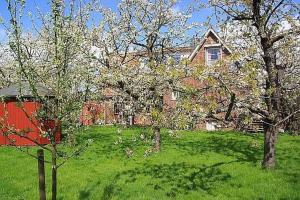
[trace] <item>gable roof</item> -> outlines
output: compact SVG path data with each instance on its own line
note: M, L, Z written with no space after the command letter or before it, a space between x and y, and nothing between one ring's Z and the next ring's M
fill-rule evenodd
M209 34L213 34L218 40L220 45L221 44L229 53L233 53L232 52L230 49L223 41L213 29L212 28L208 30L204 35L201 41L200 42L196 47L192 53L189 57L189 60L192 61L197 54L198 52L204 44L206 40L209 35Z

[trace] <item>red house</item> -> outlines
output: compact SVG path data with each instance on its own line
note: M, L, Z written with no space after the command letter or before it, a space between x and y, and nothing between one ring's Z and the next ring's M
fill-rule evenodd
M227 46L213 29L209 29L204 35L200 41L193 47L184 47L176 49L170 56L174 57L174 60L179 60L183 58L188 58L190 65L204 65L208 67L213 64L219 60L223 59L232 54L232 53L228 46ZM119 104L115 101L114 97L113 92L104 93L107 98L97 104L93 102L93 108L91 107L92 103L87 103L83 111L83 115L81 116L81 120L84 125L90 125L97 122L101 121L101 123L108 124L119 123L120 121L124 123L135 124L144 125L149 124L148 116L147 113L138 113L133 116L129 119L122 119L124 118L122 110L126 105ZM176 91L167 91L163 97L163 101L165 108L165 110L175 108L179 97L180 97L180 93ZM184 81L187 85L194 87L201 87L201 83L194 79L190 77L186 77ZM196 126L199 128L207 128L206 122L201 122ZM97 115L94 114L97 109Z
M56 126L54 120L46 119L42 121L37 119L36 115L41 107L43 102L38 101L33 97L32 92L28 83L23 83L21 84L17 84L0 90L0 97L3 99L0 103L0 145L27 146L33 146L39 144L44 145L50 143L49 139L42 135L46 130L52 129ZM40 85L37 85L36 88L38 95L47 98L54 98L50 90ZM59 127L55 136L55 141L59 143L61 135L61 130Z

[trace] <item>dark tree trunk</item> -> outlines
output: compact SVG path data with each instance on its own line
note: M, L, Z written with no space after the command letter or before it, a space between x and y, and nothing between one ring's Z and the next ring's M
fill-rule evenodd
M45 179L45 175L44 158L44 153L43 149L39 149L37 152L38 160L38 168L39 184L39 188L40 200L46 200L46 194Z
M264 123L264 155L262 164L263 168L270 169L275 167L276 159L275 149L275 145L277 140L278 132L278 127L272 126L271 123ZM268 122L267 119L266 122Z
M52 200L56 200L57 194L57 161L56 154L55 150L52 150Z
M154 128L153 126L154 139L154 143L155 141L154 146L154 150L157 152L159 152L161 148L161 137L160 128L156 126Z
M274 50L269 46L269 39L263 38L262 37L261 42L263 49L264 55L263 57L265 64L267 74L266 83L266 89L265 102L268 112L268 116L264 120L264 156L262 164L262 167L268 169L275 167L275 147L278 134L278 128L277 123L279 120L280 115L281 93L281 80L280 69L276 67L276 54Z
M230 103L228 107L227 111L225 115L225 120L227 121L229 118L233 109L235 102L236 97L235 93L233 93L231 94Z

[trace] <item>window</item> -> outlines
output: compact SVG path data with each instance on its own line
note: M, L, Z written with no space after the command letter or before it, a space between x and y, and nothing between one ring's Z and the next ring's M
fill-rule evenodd
M181 55L177 53L178 54L172 54L171 56L173 60L175 63L175 64L179 64L181 60Z
M206 51L206 63L207 65L211 65L215 64L219 59L220 61L221 55L221 53L220 48L207 48Z
M139 60L142 67L143 67L147 66L148 62L147 63L147 58L143 57L142 56Z
M115 103L114 106L114 114L116 115L121 114L122 110L122 106L123 107L121 103Z
M179 99L180 95L180 92L178 91L173 91L171 96L171 100L175 100Z

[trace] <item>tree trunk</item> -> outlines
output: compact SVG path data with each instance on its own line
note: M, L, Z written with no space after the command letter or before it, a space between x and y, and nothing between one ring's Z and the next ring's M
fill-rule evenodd
M275 166L275 146L277 139L278 132L278 128L269 124L264 123L264 155L262 164L263 168L268 169L274 168Z
M264 120L264 156L262 164L262 168L270 169L275 167L275 147L278 134L278 127L275 126L279 119L280 113L281 107L280 109L281 100L282 96L281 95L282 88L281 87L281 81L280 69L276 65L276 53L274 49L270 45L270 39L261 37L261 42L263 49L264 54L263 57L265 64L267 74L266 81L266 87L265 102L268 112L268 116Z
M155 141L154 146L154 150L157 152L159 152L161 147L161 139L160 128L156 126L154 128L153 126L154 139L154 143Z
M57 194L57 166L56 159L57 161L56 154L55 150L52 150L52 200L56 200Z
M39 149L37 152L38 162L38 168L39 184L39 188L40 200L46 200L46 196L45 179L45 175L44 158L44 151L43 149Z

